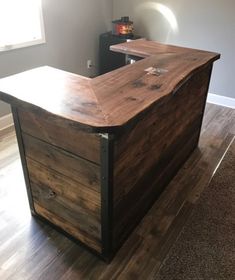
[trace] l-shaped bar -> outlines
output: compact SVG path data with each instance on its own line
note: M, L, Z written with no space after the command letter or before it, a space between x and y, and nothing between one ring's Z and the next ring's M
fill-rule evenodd
M33 215L40 217L80 242L109 262L125 240L198 144L213 62L219 58L219 54L198 50L167 45L142 39L110 47L112 50L144 58L137 62L92 79L49 67L41 67L8 77L0 80L0 99L10 104L12 108L31 211Z

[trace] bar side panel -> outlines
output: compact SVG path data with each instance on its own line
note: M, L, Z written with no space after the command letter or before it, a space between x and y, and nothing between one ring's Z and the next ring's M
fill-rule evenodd
M197 145L200 133L201 125L210 77L211 71L210 65L193 76L180 88L171 96L158 105L146 114L139 123L129 131L127 131L116 140L115 147L114 174L114 201L113 240L114 248L118 248L150 207L164 188L179 169Z
M101 218L101 208L100 165L89 158L80 157L81 153L75 154L65 150L65 146L57 146L66 141L70 141L65 132L59 136L65 140L58 139L56 144L50 139L56 139L59 134L55 134L55 129L50 129L50 126L41 128L37 125L34 127L29 121L22 117L22 110L21 113L20 125L26 132L22 132L22 138L25 151L25 156L32 194L33 206L37 215L44 218L48 221L84 244L101 255L102 253ZM83 138L83 133L79 143L79 138L83 132L78 131L75 140L71 138L72 142L76 140L78 145L82 144L84 151L89 150L89 146L94 139L99 139L98 135L86 133L88 147L85 147L86 143ZM28 132L33 134L29 136ZM83 156L87 155L86 151Z

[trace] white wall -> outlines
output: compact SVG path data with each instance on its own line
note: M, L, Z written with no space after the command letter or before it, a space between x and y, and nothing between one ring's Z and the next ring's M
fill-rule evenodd
M110 24L112 16L112 0L42 0L46 39L46 44L4 52L0 52L0 78L42 65L48 65L72 72L87 75L93 74L86 69L86 63L87 59L92 59L97 66L98 56L98 42L99 34L110 30ZM10 112L10 107L6 104L0 101L0 117Z
M222 54L221 60L215 63L210 87L209 91L215 94L235 98L235 80L234 76L235 72L235 0L176 0L157 0L114 0L113 11L113 17L118 18L124 15L129 15L134 22L136 33L146 37L150 39L166 43L191 47L214 51ZM178 30L173 31L174 23L174 17L171 17L169 11L165 8L169 8L175 17L178 25ZM166 19L168 14L169 21Z

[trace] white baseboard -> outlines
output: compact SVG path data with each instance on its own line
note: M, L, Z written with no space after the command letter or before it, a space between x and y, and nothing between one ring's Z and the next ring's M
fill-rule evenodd
M231 98L223 96L210 93L208 95L207 102L210 103L222 106L227 107L234 109L235 109L235 99L233 98Z
M0 117L0 130L6 129L7 128L13 125L13 118L12 114L7 114L9 115L6 115L2 117Z

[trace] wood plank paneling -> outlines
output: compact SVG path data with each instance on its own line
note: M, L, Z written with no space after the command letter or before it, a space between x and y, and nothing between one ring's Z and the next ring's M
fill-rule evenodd
M47 167L56 171L79 182L84 185L93 189L100 192L100 167L94 163L90 162L58 148L24 133L22 133L25 149L26 156L42 164Z
M79 204L68 199L64 197L57 192L52 191L51 186L41 185L37 185L31 182L32 194L33 194L34 202L39 204L49 211L55 214L55 215L64 219L84 233L84 234L93 236L100 240L101 236L100 235L100 217L96 217L90 214L86 209L82 208Z
M49 280L54 279L92 279L96 280L101 279L143 279L150 280L159 278L158 271L182 229L184 224L198 200L224 156L235 134L235 110L208 103L204 120L199 146L167 187L136 229L130 236L118 253L110 265L105 264L98 258L83 248L62 235L51 227L37 219L30 217L22 172L16 140L12 134L3 136L0 135L0 159L1 164L0 177L0 246L1 250L0 259L0 280L19 279ZM62 227L64 221L60 220Z
M82 231L79 224L76 225L72 224L66 219L60 216L57 216L56 213L52 212L38 203L36 201L34 204L36 213L48 220L52 223L65 231L82 242L95 250L99 253L101 253L101 244L100 239L93 238L92 236Z
M120 136L115 145L115 166L114 175L115 179L114 194L114 199L115 203L119 200L121 196L128 192L143 175L148 170L161 159L175 140L175 139L181 135L186 127L195 121L199 115L202 117L207 93L207 88L209 81L210 68L208 68L196 76L182 87L177 93L163 103L161 103L150 112L133 128L131 130Z
M100 221L101 202L100 193L79 183L76 181L42 165L35 161L29 158L26 158L27 164L30 180L34 185L41 186L48 186L49 189L57 195L66 199L71 202L76 204L81 208L83 213L85 211L95 218Z
M188 138L186 142L181 141L183 137L174 143L174 147L169 155L168 155L171 159L167 161L163 160L159 162L144 176L140 179L138 181L135 185L119 202L114 208L114 213L113 222L114 226L113 233L113 246L117 249L128 236L132 230L137 224L164 189L164 188L170 181L188 157L189 155L197 145L200 125L200 120L197 123L196 131L187 131ZM178 149L178 153L174 153L174 148ZM192 134L190 139L190 133Z
M71 126L65 125L64 122L57 123L52 121L48 118L44 117L37 112L31 112L22 110L18 110L19 117L22 131L35 137L43 140L77 155L84 158L97 163L100 163L100 138L98 134L87 133L76 128Z
M100 159L100 137L95 134L89 134L72 127L67 127L57 122L53 123L48 119L42 117L36 112L32 113L21 110L19 110L21 128L29 176L33 199L34 207L37 214L60 228L100 254L102 250L101 241L101 207L100 184L100 167L99 163Z
M120 136L116 143L115 149L114 180L114 244L118 245L141 217L153 202L157 195L177 171L186 159L191 151L195 148L199 137L201 124L210 76L211 67L207 67L192 78L165 102L160 104L151 111L131 130Z

